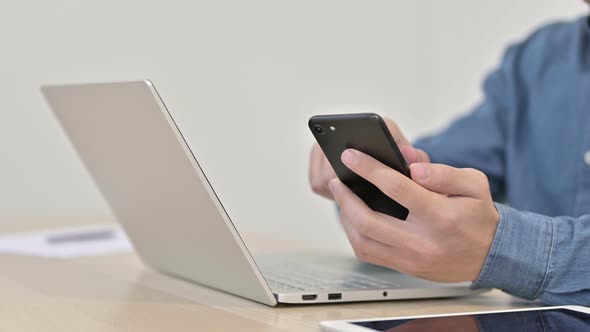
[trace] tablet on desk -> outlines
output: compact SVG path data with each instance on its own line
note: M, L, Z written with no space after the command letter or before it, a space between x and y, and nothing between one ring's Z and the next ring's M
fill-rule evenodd
M429 331L448 332L446 331L461 332L473 331L478 332L490 332L501 331L505 332L554 331L566 331L570 332L585 331L590 331L590 308L578 306L562 306L558 307L549 307L483 312L460 313L441 315L428 315L344 321L326 321L321 323L322 331L331 332L373 332L377 331L398 332Z

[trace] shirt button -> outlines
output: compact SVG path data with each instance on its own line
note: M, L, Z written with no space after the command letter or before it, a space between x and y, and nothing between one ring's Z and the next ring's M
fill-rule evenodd
M590 166L590 150L589 150L585 152L584 156L584 160L587 165Z

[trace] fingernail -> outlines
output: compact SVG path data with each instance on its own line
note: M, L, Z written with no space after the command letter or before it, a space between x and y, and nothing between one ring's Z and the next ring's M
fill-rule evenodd
M421 163L415 163L411 165L410 166L412 177L412 178L416 179L420 181L426 181L428 178L430 174L429 168L427 164Z
M357 163L359 159L358 152L352 149L347 149L342 153L341 158L344 164L348 166L352 166L356 164Z

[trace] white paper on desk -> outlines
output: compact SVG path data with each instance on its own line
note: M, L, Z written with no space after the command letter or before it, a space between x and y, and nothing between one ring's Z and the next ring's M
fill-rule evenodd
M31 256L37 256L63 259L110 254L114 253L131 252L133 248L124 231L118 225L102 225L100 226L91 226L62 229L58 229L16 234L0 235L0 254L4 253Z

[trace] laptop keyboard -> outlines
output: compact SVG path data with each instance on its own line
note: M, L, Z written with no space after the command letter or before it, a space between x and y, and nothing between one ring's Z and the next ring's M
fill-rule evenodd
M305 266L295 265L290 268L284 267L279 270L265 271L264 276L273 289L277 288L291 291L330 290L390 289L399 287L399 284L397 284L363 274L351 271L341 271L333 269L313 266Z

